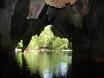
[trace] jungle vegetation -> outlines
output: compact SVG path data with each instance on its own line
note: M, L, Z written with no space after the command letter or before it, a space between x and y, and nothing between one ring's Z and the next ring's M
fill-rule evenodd
M32 36L32 38L28 46L29 49L34 49L38 50L41 49L39 50L43 49L54 50L70 49L71 49L71 42L69 42L67 38L64 38L56 37L51 30L51 25L47 25L49 26L46 26L42 32L41 32L39 36L38 35ZM24 47L23 46L22 42L24 41L21 40L18 45L17 47L20 48Z

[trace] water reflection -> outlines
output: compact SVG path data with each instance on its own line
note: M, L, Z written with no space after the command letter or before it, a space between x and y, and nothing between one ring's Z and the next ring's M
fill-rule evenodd
M57 67L57 69L58 75L62 75L60 76L65 77L67 73L68 65L69 64L62 62L64 63L61 62Z
M65 78L69 78L71 77L66 77L67 73L68 69L69 71L69 66L67 66L71 64L71 55L68 55L72 53L67 52L56 51L52 52L52 51L47 52L43 51L45 52L33 51L28 51L30 52L26 52L24 55L26 62L31 74L36 74L38 70L39 74L40 72L41 78L51 78L56 77L54 78L59 77ZM18 53L17 56L21 54L19 53ZM23 63L21 62L21 60L19 64ZM20 61L20 58L19 59Z
M48 69L43 70L43 71L42 75L43 73L43 78L52 78L53 76L53 72Z

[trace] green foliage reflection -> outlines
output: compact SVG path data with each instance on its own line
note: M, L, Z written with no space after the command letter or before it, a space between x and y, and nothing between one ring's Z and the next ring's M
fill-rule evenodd
M25 58L28 66L29 66L31 73L36 73L34 72L39 71L42 75L42 72L46 69L48 69L55 73L58 73L56 72L57 68L57 67L60 63L71 64L71 54L69 57L68 53L70 52L62 52L58 51L52 52L42 52L36 51L33 51L25 53Z

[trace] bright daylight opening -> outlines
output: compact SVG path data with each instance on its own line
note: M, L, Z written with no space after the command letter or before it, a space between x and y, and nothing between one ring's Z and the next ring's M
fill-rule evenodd
M61 76L65 77L67 75L67 71L69 71L69 68L71 73L71 67L72 51L72 42L69 42L67 38L64 38L56 37L51 30L52 25L47 25L42 32L41 32L39 36L38 35L32 36L32 38L28 46L24 52L24 53L21 52L21 50L23 47L22 40L19 42L17 47L16 50L17 51L16 56L19 66L20 64L21 69L24 69L23 63L24 65L24 60L22 60L25 59L25 63L27 67L25 71L29 70L32 75L35 74L39 73L42 78L52 78L54 76L58 77ZM24 56L24 58L23 58L22 53Z

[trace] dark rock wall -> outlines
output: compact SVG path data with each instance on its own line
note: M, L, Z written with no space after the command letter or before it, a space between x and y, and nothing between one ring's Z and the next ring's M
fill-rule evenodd
M7 48L10 43L10 33L9 35L10 31L11 27L10 27L12 16L14 12L15 5L17 1L18 0L8 0L10 1L6 0L4 0L0 2L3 6L4 4L4 6L0 8L0 29L1 41L1 45L6 48L6 46Z
M73 35L75 37L73 37L75 41L73 41L73 58L72 62L73 64L72 66L74 70L73 71L73 76L77 78L79 75L79 78L83 78L92 76L92 77L96 76L98 78L100 77L103 78L104 69L103 64L104 66L104 60L103 62L104 58L103 57L104 53L103 55L104 50L102 46L104 45L103 40L104 42L103 33L104 33L103 29L104 23L102 22L104 17L103 9L104 5L103 6L104 2L104 1L100 0L99 1L95 0L91 0L90 2L89 0L89 8L88 12L86 16L86 19L84 20L84 24L83 24L85 28L83 32L79 36L80 37L78 41L78 33L78 32ZM75 44L78 43L78 45Z
M11 27L11 31L10 33L12 42L12 46L16 47L18 42L21 40L23 40L23 43L24 49L27 47L30 41L32 36L35 34L40 33L43 25L45 23L41 23L42 19L47 18L45 17L44 17L44 13L42 12L43 14L39 13L42 11L42 8L44 12L43 6L44 8L45 2L44 4L44 0L36 0L38 1L34 0L18 0L18 1L15 8L14 15L12 16ZM35 24L37 23L40 25ZM39 29L39 33L38 31Z
M5 8L5 2L6 1L2 0L0 2L0 8Z
M29 10L29 2L30 4L29 0L18 0L18 1L15 8L14 13L12 17L11 24L11 29L10 34L12 42L13 40L13 45L15 43L14 47L15 46L16 48L17 43L22 39L23 35L25 32L25 30L29 27L25 24L27 24L27 20L26 17L28 16Z

